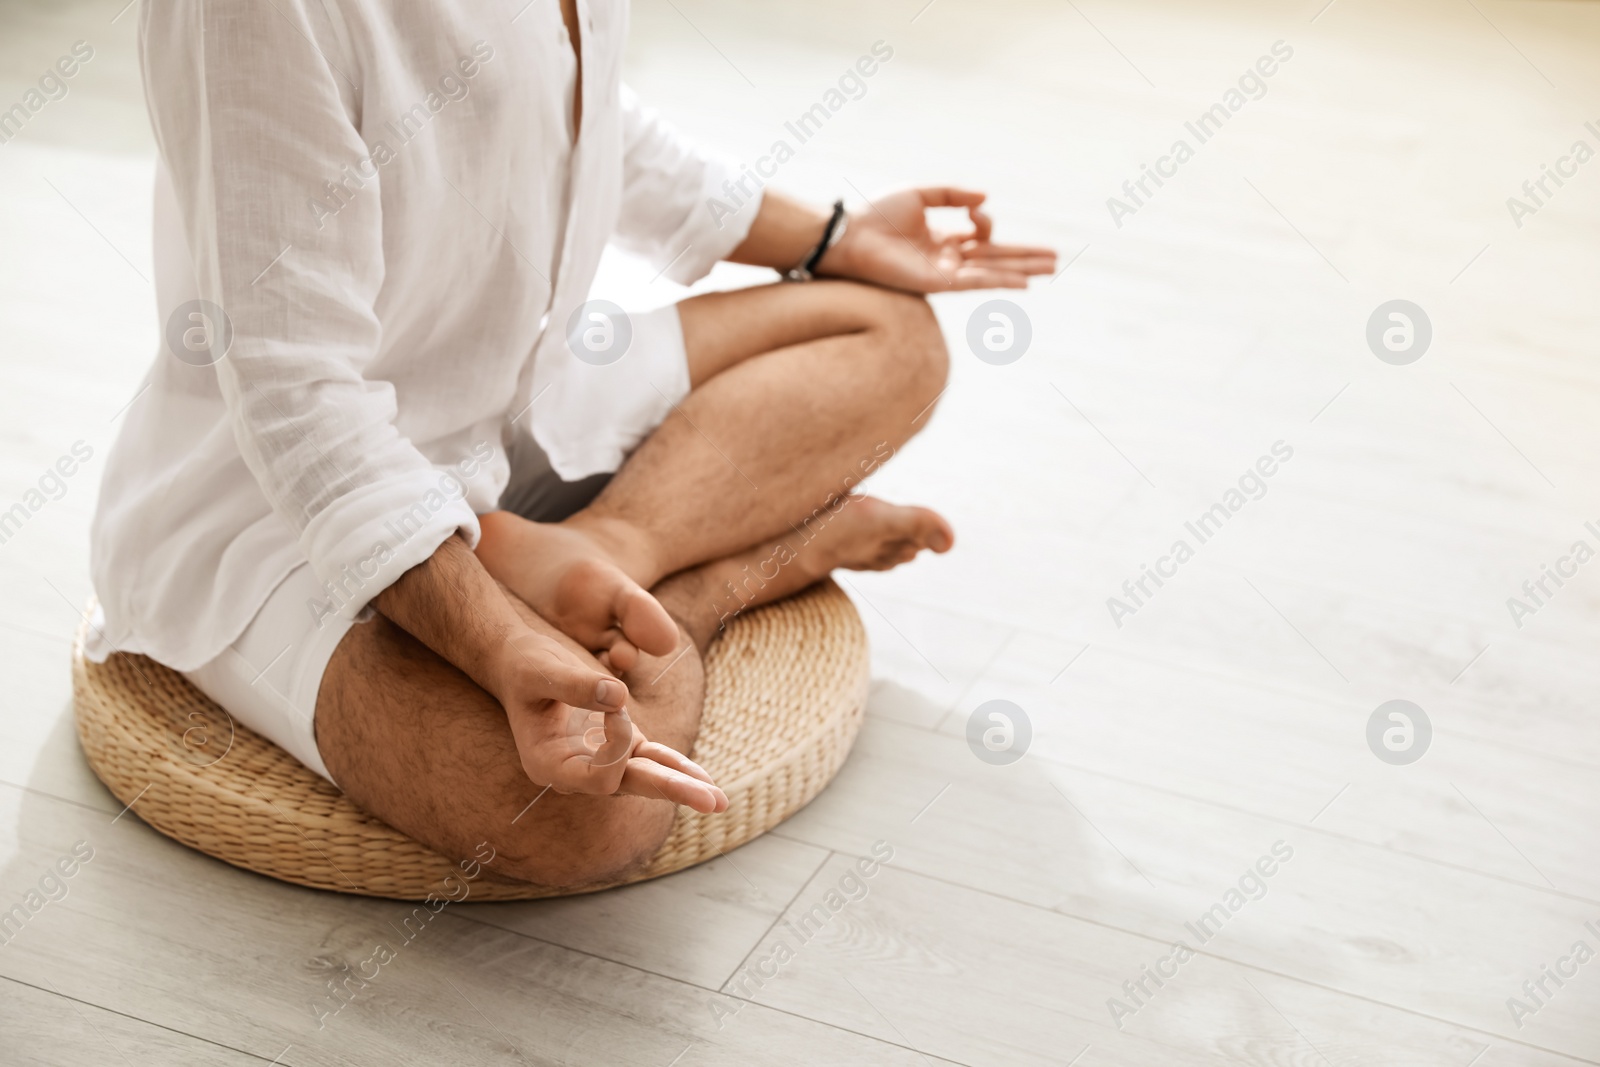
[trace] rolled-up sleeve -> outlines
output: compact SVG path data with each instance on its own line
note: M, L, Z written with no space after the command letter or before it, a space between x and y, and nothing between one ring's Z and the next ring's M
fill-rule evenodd
M274 510L294 531L317 577L339 589L338 613L350 616L459 529L475 545L478 523L450 475L431 464L396 427L396 391L389 382L364 376L378 349L381 330L374 307L385 273L379 170L355 126L360 94L323 6L312 0L170 0L147 3L141 26L146 93L158 143L182 214L200 296L222 311L221 322L211 323L213 354L231 329L231 343L213 366L240 452Z
M616 243L666 268L666 277L685 285L702 277L744 241L760 208L762 189L748 176L742 190L737 185L742 173L731 161L699 149L652 110L643 106L628 86L622 86L623 156L622 200Z

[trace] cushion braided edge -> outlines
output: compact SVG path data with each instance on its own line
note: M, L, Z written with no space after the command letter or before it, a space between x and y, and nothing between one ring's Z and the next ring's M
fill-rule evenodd
M307 887L404 900L443 894L446 877L462 878L457 864L356 808L343 794L277 747L234 721L178 673L139 655L116 653L99 665L84 656L88 612L74 642L72 666L76 729L93 771L120 801L160 833L236 866ZM866 633L852 602L831 580L784 600L732 618L705 658L706 699L695 755L729 796L729 811L712 817L680 807L668 838L644 868L621 880L576 890L542 887L483 875L471 883L474 900L534 899L588 892L668 874L711 859L775 827L814 798L842 767L862 723L869 673Z

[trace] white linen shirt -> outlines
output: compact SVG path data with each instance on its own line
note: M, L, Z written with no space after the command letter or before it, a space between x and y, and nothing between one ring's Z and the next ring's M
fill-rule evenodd
M607 240L653 258L674 281L693 282L744 239L757 204L717 226L705 204L736 171L694 150L634 99L619 80L628 9L624 0L579 0L583 120L574 146L571 125L576 62L555 0L145 0L139 28L145 91L159 151L154 252L164 341L111 451L91 535L91 574L104 616L90 653L143 652L177 670L195 670L233 642L286 574L307 560L329 596L319 610L354 619L375 595L458 531L475 545L479 514L493 509L506 483L509 433L531 432L565 479L615 469L632 440L599 415L594 375L623 367L592 367L567 350L567 320L587 296Z

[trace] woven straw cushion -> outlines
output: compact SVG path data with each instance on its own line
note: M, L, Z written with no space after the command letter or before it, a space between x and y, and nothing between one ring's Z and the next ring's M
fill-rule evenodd
M72 660L77 730L90 765L115 795L151 826L173 839L238 866L300 885L397 899L422 900L458 869L455 863L363 812L333 787L272 743L244 728L178 674L142 656L117 653L100 665L85 659L81 626ZM865 632L850 600L830 580L784 601L737 616L706 657L706 702L694 755L727 793L731 807L722 815L702 815L681 807L666 843L632 882L680 870L737 847L778 824L814 798L843 764L861 724L868 674ZM473 883L473 900L529 899L571 892L485 877Z

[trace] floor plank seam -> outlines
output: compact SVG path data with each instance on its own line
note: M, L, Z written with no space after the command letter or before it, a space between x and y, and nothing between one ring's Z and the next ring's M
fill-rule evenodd
M1341 699L1326 692L1295 685L1277 676L1220 671L1200 661L1144 654L1130 649L1103 644L1095 646L1101 650L1136 662L1189 673L1219 681L1244 685L1314 704L1336 706ZM949 608L943 608L890 594L881 594L879 598L907 607L950 615L981 626L1012 628L1017 634L1028 633L1061 645L1091 644L1079 638L1072 638L1015 620L998 620ZM1529 757L1549 760L1582 770L1600 772L1600 763L1575 759L1561 751L1548 752L1516 745L1499 738L1457 731L1456 735L1479 744L1510 748ZM1039 688L1050 689L1051 683L1039 683ZM1469 693L1468 700L1479 700ZM1561 646L1552 646L1559 651Z
M1318 827L1308 822L1299 822L1278 814L1252 810L1219 800L1197 796L1152 783L1066 761L1042 752L1034 752L1036 758L1060 769L1089 775L1216 809L1293 827L1326 838L1412 860L1593 906L1600 907L1600 900L1545 885L1522 881L1508 876L1397 848ZM898 720L873 717L885 727L924 732L919 728ZM788 838L815 847L829 847L819 842Z
M1521 1045L1534 1050L1560 1056L1585 1064L1600 1064L1600 1060L1593 1060L1482 1029L1473 1025L1452 1020L1353 991L1278 971L1257 964L1201 949L1191 949L1192 953L1307 987L1391 1009L1408 1015L1484 1036ZM1170 945L1170 940L1102 920L1057 908L1052 908L897 864L892 868L906 874L1059 917L1072 919L1161 946ZM784 837L799 844L816 844L800 839Z
M41 790L31 786L23 785L4 779L0 779L0 786L6 786L25 794L66 804L87 812L111 816L118 814L108 808L102 809L86 802L57 794L47 790Z
M755 941L742 957L729 974L717 988L718 993L723 991L732 979L747 963L749 959L777 926L799 898L812 884L825 866L837 853L830 848L814 869L791 896L788 902L780 909L766 929Z
M7 981L59 999L68 1001L155 1028L215 1047L225 1049L269 1064L281 1062L281 1052L278 1060L270 1060L264 1056L208 1038L171 1027L156 1021L127 1013L52 989L43 988L27 981L0 973L0 981Z
M1252 811L1226 802L1193 796L1157 785L1069 763L1040 753L1039 758L1058 767L1118 782L1136 788L1145 789L1194 803L1287 826L1352 845L1487 879L1590 906L1600 907L1600 900L1546 885L1522 881L1503 875L1412 852L1315 826L1308 822L1299 822L1280 815ZM820 847L813 842L803 842Z

